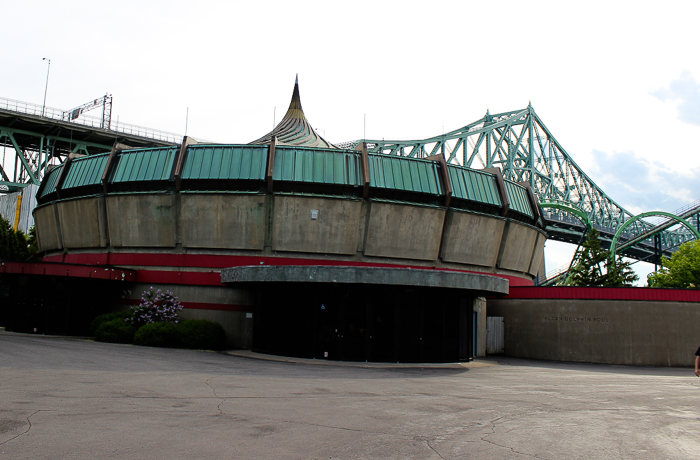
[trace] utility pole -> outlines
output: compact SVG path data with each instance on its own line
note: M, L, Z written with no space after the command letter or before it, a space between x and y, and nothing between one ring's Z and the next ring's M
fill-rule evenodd
M44 58L41 60L47 60L48 62L47 73L45 89L45 93L43 102L42 111L42 116L43 118L45 112L46 100L48 84L49 79L50 67L50 58Z

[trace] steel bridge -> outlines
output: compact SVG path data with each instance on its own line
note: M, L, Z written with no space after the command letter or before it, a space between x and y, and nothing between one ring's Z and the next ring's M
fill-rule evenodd
M84 106L68 111L8 99L0 98L0 159L0 192L9 192L18 191L30 184L39 184L45 172L56 164L62 163L71 153L84 154L104 153L110 151L115 143L121 143L134 148L175 145L181 142L182 136L133 125L115 122L105 123L104 117L93 117L81 115Z
M589 223L601 233L603 246L607 248L616 240L618 253L639 260L646 260L658 263L660 255L668 256L681 244L696 238L687 227L678 227L673 219L654 224L634 216L605 194L578 166L544 124L530 104L525 109L497 114L486 113L481 119L445 134L422 140L400 141L367 139L339 144L340 148L355 149L364 141L370 153L424 158L440 154L449 163L474 168L499 168L506 179L529 183L545 207L543 216L548 220L547 231L552 239L577 244ZM134 148L180 144L182 138L178 135L122 123L105 124L104 117L66 117L66 111L7 99L0 98L0 145L4 161L0 165L0 192L18 191L30 184L38 184L47 170L54 164L61 163L72 153L92 154L110 151L117 142ZM675 213L700 230L700 202ZM14 166L12 178L5 172L9 163L6 157L8 147ZM624 233L615 236L624 226Z
M441 154L447 162L473 168L499 168L506 179L529 183L541 202L564 205L543 209L548 222L547 231L552 239L578 244L586 227L580 217L564 209L568 207L584 212L593 227L601 233L603 246L609 248L618 230L634 217L596 185L574 161L537 115L531 104L524 109L496 114L486 113L482 118L456 130L429 139L406 141L382 140L360 140L338 145L343 148L354 148L362 142L368 143L368 152L422 158ZM663 222L659 226L639 218L627 226L619 237L618 253L639 260L655 261L662 254L668 256L681 244L696 238L688 228L673 228L673 223ZM700 208L699 204L683 211L683 217L689 218L694 226L700 230L698 215Z

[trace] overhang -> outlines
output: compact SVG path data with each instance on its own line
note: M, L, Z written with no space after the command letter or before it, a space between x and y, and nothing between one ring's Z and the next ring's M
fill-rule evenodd
M507 279L495 276L474 273L440 270L430 270L403 268L369 267L305 266L243 266L222 269L221 278L223 284L248 283L317 283L425 287L467 290L482 294L509 294L509 283Z

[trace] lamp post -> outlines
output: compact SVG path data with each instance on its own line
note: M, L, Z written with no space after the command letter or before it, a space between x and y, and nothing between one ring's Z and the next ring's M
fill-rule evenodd
M42 109L42 118L44 115L45 111L45 107L47 91L49 78L50 66L50 58L44 58L41 60L47 60L48 62L47 75L46 79L45 92L43 104Z

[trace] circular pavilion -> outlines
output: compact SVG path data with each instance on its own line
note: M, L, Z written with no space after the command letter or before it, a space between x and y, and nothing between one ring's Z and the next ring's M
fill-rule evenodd
M475 313L474 303L479 296L506 294L510 285L531 285L541 267L546 236L538 203L529 186L504 180L499 170L480 171L447 164L441 156L424 159L368 154L364 143L355 150L339 149L313 131L302 109L297 80L287 114L270 133L248 144L202 144L186 137L180 146L136 150L118 145L109 153L69 159L46 175L37 194L39 205L34 212L38 239L44 260L121 267L136 270L136 282L124 286L121 305L137 303L142 291L151 286L170 289L184 302L183 316L211 319L223 323L230 345L265 352L306 357L370 361L466 361L476 354L486 320Z

